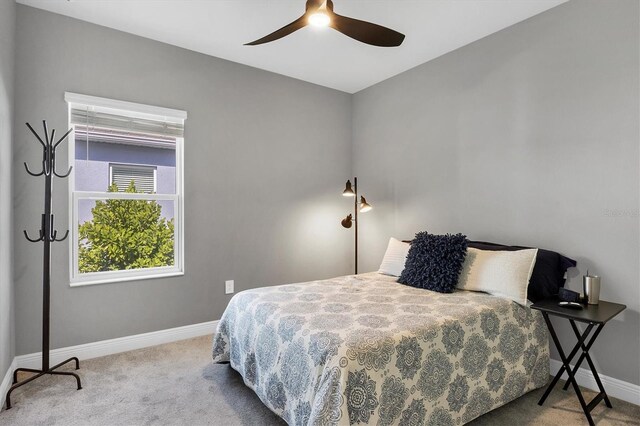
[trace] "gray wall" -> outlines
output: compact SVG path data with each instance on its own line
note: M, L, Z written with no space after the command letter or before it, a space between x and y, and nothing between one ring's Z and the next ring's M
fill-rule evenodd
M618 1L572 1L402 74L356 94L353 101L353 133L354 173L359 177L361 190L377 208L362 231L363 270L377 268L389 237L411 238L416 231L427 230L435 233L462 232L475 239L551 248L577 259L579 267L571 271L568 288L580 290L581 276L588 269L603 276L602 299L625 303L629 307L622 318L608 324L594 347L595 361L603 374L640 385L639 261L640 254L639 205L639 4L636 0ZM565 323L561 323L561 339L568 345L576 341Z
M231 296L224 295L224 280L235 279L236 291L254 287L340 275L350 272L351 234L340 227L339 221L348 209L339 193L350 173L351 97L347 94L28 7L18 6L17 18L15 162L37 162L39 146L27 132L23 122L38 122L44 118L60 132L67 124L67 108L62 96L67 91L187 110L185 135L185 217L186 273L184 277L69 288L68 242L53 247L52 306L52 347L61 347L219 319ZM39 351L41 299L41 246L27 242L15 232L16 325L16 349L18 354ZM14 175L15 207L15 230L37 228L42 205L42 182L16 168ZM55 184L54 210L58 228L68 227L68 196L66 180ZM66 147L59 157L66 164Z
M14 52L15 48L14 39L16 4L12 1L1 1L0 6L0 380L1 382L13 359L14 353L14 298L12 274L12 226L11 219L12 211L11 206L12 142L13 132Z

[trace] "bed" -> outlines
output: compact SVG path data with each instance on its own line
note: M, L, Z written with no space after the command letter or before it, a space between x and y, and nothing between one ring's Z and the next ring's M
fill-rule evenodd
M242 375L246 385L255 391L264 404L291 425L395 424L458 425L469 421L547 383L549 376L548 334L540 313L511 301L479 292L461 291L445 294L403 285L396 282L397 278L375 273L368 273L324 280L247 290L235 295L220 320L213 341L213 361L227 363Z

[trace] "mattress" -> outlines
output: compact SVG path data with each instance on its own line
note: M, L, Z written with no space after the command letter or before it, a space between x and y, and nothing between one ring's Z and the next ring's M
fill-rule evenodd
M549 376L548 334L540 313L505 299L478 292L458 291L451 294L443 294L398 284L395 278L371 273L310 282L252 289L235 294L219 322L213 341L213 362L227 362L242 375L246 385L255 391L264 404L291 425L340 425L363 423L383 425L399 424L458 425L469 421L547 383Z

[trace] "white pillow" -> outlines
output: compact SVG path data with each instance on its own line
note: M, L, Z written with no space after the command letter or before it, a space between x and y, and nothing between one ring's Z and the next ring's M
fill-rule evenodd
M522 305L527 305L527 290L530 278L536 261L537 249L530 249L514 251L492 251L468 248L466 256L457 286L458 289L486 292L496 296L512 300Z
M388 246L378 272L382 274L399 277L404 269L406 259L410 246L410 244L398 240L394 238L390 238Z

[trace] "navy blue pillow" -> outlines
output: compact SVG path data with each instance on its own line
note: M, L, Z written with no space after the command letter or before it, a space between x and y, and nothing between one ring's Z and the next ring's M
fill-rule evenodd
M576 261L553 251L542 249L538 249L536 260L528 286L527 297L530 301L535 302L552 297L558 294L560 288L564 286L565 282L565 274L568 268L576 266ZM514 251L527 249L530 247L518 246L508 246L489 242L469 241L468 246L482 250L505 251Z
M426 232L418 232L413 240L406 259L405 267L398 281L403 284L443 293L450 293L455 290L466 254L467 246L466 236L461 234L433 235Z

